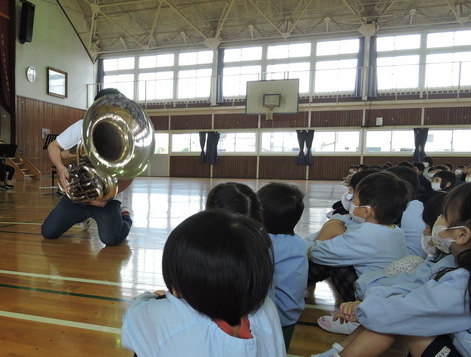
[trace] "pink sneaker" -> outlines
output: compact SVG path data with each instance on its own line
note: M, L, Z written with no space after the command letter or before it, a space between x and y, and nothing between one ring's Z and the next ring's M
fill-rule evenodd
M333 316L326 315L319 318L317 322L319 326L324 330L329 332L341 334L348 335L354 331L360 324L356 322L348 322L340 323L340 318L335 321L333 320Z

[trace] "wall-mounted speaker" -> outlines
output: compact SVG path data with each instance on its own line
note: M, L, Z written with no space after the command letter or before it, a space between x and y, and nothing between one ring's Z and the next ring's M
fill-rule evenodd
M34 19L35 5L27 1L23 1L22 3L20 23L19 34L19 39L20 43L31 42L32 40Z

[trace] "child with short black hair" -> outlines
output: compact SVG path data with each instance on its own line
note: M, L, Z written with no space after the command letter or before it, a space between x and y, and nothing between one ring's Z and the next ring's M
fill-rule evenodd
M358 276L367 271L384 269L387 265L403 257L408 254L404 232L394 224L407 205L409 198L406 193L410 192L410 185L393 174L388 172L377 172L369 175L362 179L356 189L350 209L350 213L355 220L365 222L360 224L354 229L344 230L344 233L326 240L317 239L312 242L309 251L310 266L309 271L309 277L311 281L321 281L316 278L325 279L325 267L339 266L340 267L353 266ZM346 290L342 295L347 297L349 292L354 295L354 280L345 282L345 286L335 287ZM337 224L342 225L341 220Z
M256 193L248 186L244 184L236 182L227 182L225 183L221 183L213 187L208 194L206 204L206 209L210 209L219 208L227 210L233 213L245 215L260 222L261 222L260 211L260 204Z
M471 208L471 183L458 186L445 195L444 200L443 213L436 221L431 232L433 244L444 253L449 254L432 265L426 261L412 273L403 273L395 277L386 276L382 278L377 277L359 286L359 296L363 300L341 304L337 317L361 323L361 326L343 341L335 344L331 350L311 357L360 356L364 357L379 356L388 350L398 337L405 341L412 356L431 357L443 356L454 357L471 356L470 332L471 328Z
M270 239L259 223L245 216L235 215L223 210L207 210L189 217L175 228L169 236L164 248L162 260L163 276L168 289L163 300L158 294L147 292L132 300L124 319L122 333L122 342L124 347L133 351L140 357L158 356L163 357L190 356L197 355L210 357L231 356L271 356L280 357L286 354L278 314L273 303L267 296L273 277L273 259L267 247L270 243Z
M439 191L447 192L454 188L456 181L456 175L453 173L449 171L439 171L434 174L432 178L432 188L434 191L441 192Z
M294 229L304 211L303 194L296 186L282 183L269 183L261 188L257 193L261 204L261 210L262 222L272 241L275 268L274 277L274 288L271 292L271 296L278 310L285 339L286 348L288 349L294 327L305 307L304 294L307 286L308 268L308 260L306 255L307 245L305 241L295 233Z

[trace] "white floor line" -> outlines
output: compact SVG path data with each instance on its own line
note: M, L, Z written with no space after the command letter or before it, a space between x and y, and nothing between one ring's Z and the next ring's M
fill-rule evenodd
M306 308L322 310L329 311L333 311L333 310L332 306L326 305L322 305L306 304L305 307Z
M23 272L4 270L0 270L0 274L13 275L31 277L37 278L41 278L57 280L61 280L79 282L95 284L107 285L114 286L122 286L123 282L115 282L98 280L78 278L58 276L44 274L40 274Z
M117 334L121 334L121 328L116 328L104 326L85 323L64 320L58 319L18 313L4 311L0 311L0 316L17 319L49 324L70 327L96 331Z
M23 225L42 225L42 223L38 223L22 222L0 222L0 224L6 224Z

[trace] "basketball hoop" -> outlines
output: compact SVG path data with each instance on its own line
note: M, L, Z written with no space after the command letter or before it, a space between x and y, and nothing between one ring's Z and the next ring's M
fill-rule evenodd
M266 120L273 120L273 110L275 106L273 105L268 105L264 107L267 109L266 116Z

